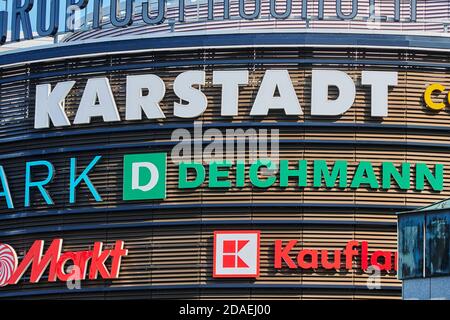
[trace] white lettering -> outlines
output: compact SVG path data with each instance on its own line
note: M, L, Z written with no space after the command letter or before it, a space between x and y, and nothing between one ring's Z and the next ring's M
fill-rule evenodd
M222 85L221 108L221 116L238 116L239 87L239 86L248 84L248 70L239 70L237 71L213 71L213 85Z
M311 115L322 116L335 116L340 115L347 111L353 104L356 94L356 90L354 82L345 72L336 70L312 70L312 87L311 110ZM338 98L334 100L329 100L329 87L332 86L337 87L339 94Z
M191 86L196 85L205 85L205 71L186 71L176 77L173 88L175 93L180 99L189 102L185 104L174 102L174 115L181 118L194 118L199 116L207 109L207 99L200 89L196 89Z
M165 94L165 85L162 79L156 75L148 74L144 75L127 76L126 93L126 120L142 120L142 109L148 119L163 119L165 116L159 105ZM148 94L144 95L143 90L147 90Z
M249 115L256 116L263 116L268 115L270 109L283 109L286 115L302 115L303 113L290 77L287 70L267 70L263 78L251 111ZM277 89L278 89L279 96L274 96Z
M89 124L92 117L102 117L105 122L121 121L109 82L108 78L96 78L88 80L83 94L80 103L79 107L74 120L74 124Z
M366 71L362 71L362 78L361 82L363 85L367 85L371 86L371 116L376 117L383 117L388 116L388 92L389 86L393 86L397 85L398 81L398 72L388 72Z
M145 192L150 190L154 188L156 185L159 179L159 173L157 168L153 163L145 162L134 162L132 165L132 189L135 190L137 189ZM141 168L147 169L149 171L150 175L150 179L148 183L144 185L140 185L140 172Z
M64 82L59 82L51 92L51 84L36 85L36 94L35 117L34 127L37 129L50 127L50 120L52 121L55 127L70 126L70 123L64 110L65 99L76 82L74 81L68 81Z

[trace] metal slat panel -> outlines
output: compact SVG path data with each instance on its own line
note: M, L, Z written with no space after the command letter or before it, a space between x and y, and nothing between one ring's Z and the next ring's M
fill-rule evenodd
M337 160L348 160L350 177L360 161L370 161L376 165L375 172L380 173L379 165L384 161L436 164L445 164L445 178L450 175L448 128L448 112L432 113L425 109L421 97L427 83L440 82L450 88L447 63L448 55L444 53L415 53L395 50L292 48L257 48L166 51L149 53L100 56L34 64L23 67L9 67L0 69L1 79L11 80L0 85L0 162L7 174L16 207L12 210L5 209L4 197L0 199L1 241L12 245L21 257L35 239L44 239L48 245L52 238L63 237L65 250L87 250L96 240L112 245L116 239L124 240L131 253L123 261L120 279L82 282L83 288L93 290L56 294L51 290L64 290L65 284L43 282L36 284L22 283L0 289L0 294L28 294L32 297L83 298L206 298L213 299L233 297L250 298L350 298L400 298L400 283L391 272L382 276L382 290L366 290L367 275L356 271L342 272L274 270L269 246L276 239L298 239L303 247L332 250L342 248L348 240L370 240L370 250L396 250L396 210L425 205L450 196L448 178L443 193L432 192L428 186L422 192L404 191L395 186L389 191L358 189L295 187L295 183L284 189L274 186L265 190L247 186L228 190L210 189L205 185L195 190L181 190L177 188L176 166L168 160L167 200L161 201L144 201L126 202L122 200L122 167L124 154L171 151L171 132L178 127L184 127L192 133L192 119L178 119L173 116L173 102L177 100L172 87L173 80L182 70L206 69L208 85L203 88L209 100L209 108L200 118L206 126L226 125L280 130L280 158L290 160L292 168L297 160L327 160L330 164ZM108 76L123 119L125 110L125 76L149 72L161 76L167 85L167 95L160 105L168 117L162 121L103 123L96 120L94 124L63 129L33 130L35 88L37 84L76 80L77 84L65 103L69 118L73 121L87 78ZM390 70L399 72L399 85L389 92L389 116L379 122L369 118L370 91L359 86L354 106L344 115L336 119L320 119L310 116L311 67L344 70L357 82L363 70ZM241 280L235 283L247 286L225 289L213 287L223 282L211 278L212 250L212 234L215 229L262 229L264 244L260 278L255 281ZM303 117L287 117L277 111L262 119L253 119L249 113L265 69L288 69L305 113ZM249 85L240 90L239 115L229 120L220 116L220 88L211 86L213 69L251 69ZM32 192L32 208L25 208L23 199L25 162L45 159L53 163L57 174L48 189L56 205L47 206L39 194ZM78 189L76 205L69 204L68 188L70 157L77 157L77 166L82 169L98 154L104 156L89 175L104 201L97 204L84 184ZM423 67L408 67L389 65L388 61L423 63ZM176 62L189 63L203 61L205 65L173 67ZM36 168L33 175L37 179L45 177L46 172ZM350 66L347 61L367 61L365 66ZM234 65L214 66L216 61L234 61ZM298 59L315 59L313 66ZM292 287L273 289L270 285L287 285ZM10 78L28 75L33 78L19 80ZM151 63L167 63L167 67L152 66ZM312 178L311 165L307 177ZM330 60L345 62L338 65ZM386 65L376 66L380 60ZM267 286L262 289L253 284Z
M212 31L229 30L238 30L242 31L260 29L260 30L281 29L289 30L310 29L325 30L329 29L352 30L373 30L430 32L444 32L444 24L450 19L450 7L447 0L427 0L417 2L417 22L410 22L411 13L410 0L401 0L400 22L391 22L394 16L394 0L375 1L375 11L377 16L390 17L390 21L368 24L364 19L369 17L369 0L358 1L358 20L336 20L336 0L324 0L324 20L314 20L307 23L301 19L302 11L302 5L301 0L293 0L291 16L285 20L268 19L270 15L269 6L270 2L266 0L261 1L261 12L258 20L242 20L239 15L239 0L230 0L230 20L223 20L223 2L215 2L213 21L208 21L208 9L206 1L200 1L195 4L185 4L185 23L175 23L173 33L167 21L178 21L178 10L177 6L166 8L166 22L159 25L148 25L143 23L140 5L134 12L134 22L132 26L125 28L112 28L107 20L102 29L75 32L66 36L63 41L73 41L105 37L114 37L144 34L166 34L208 30ZM308 17L318 17L318 1L308 0ZM343 13L347 14L351 12L351 0L342 0ZM254 11L255 5L254 1L245 1L245 12L250 13ZM277 0L276 5L278 12L284 12L286 2L282 0ZM151 16L157 15L156 9L151 7Z
M141 286L174 286L166 292L149 287L153 294L161 293L168 294L183 285L205 285L204 298L213 298L208 291L208 284L213 285L220 282L211 278L210 270L212 261L212 232L215 227L188 227L153 229L122 229L106 232L99 230L91 232L66 232L56 235L64 238L64 250L90 250L94 240L105 240L105 248L119 238L124 240L129 251L129 255L123 259L120 278L112 280L87 280L82 282L82 288L89 289L106 286L113 289L127 287L130 291ZM364 287L368 280L367 275L355 271L332 273L323 270L303 271L285 269L274 272L270 251L275 239L298 239L302 243L297 248L312 248L332 250L343 248L349 239L364 240L371 241L370 253L376 250L395 250L395 228L380 228L376 229L345 227L320 227L306 226L302 227L284 226L275 230L270 226L262 228L261 276L255 282L247 280L238 280L236 284L261 286L280 285L298 285L309 287L324 285L329 286L349 286L356 285ZM65 283L48 283L44 281L38 284L22 282L18 286L23 294L48 290L64 290ZM14 237L4 239L15 248L20 258L33 241L31 237ZM385 274L380 282L382 286L399 287L400 283L393 274ZM272 293L265 293L269 297L280 298L289 291L280 290ZM47 241L47 247L54 234L39 236L40 239ZM1 293L7 293L18 289L11 286L3 288ZM333 295L332 291L324 290L319 296ZM399 293L395 290L392 297ZM239 229L239 227L232 227L228 229ZM80 298L85 293L80 291ZM145 297L144 294L136 297ZM229 295L234 295L231 290ZM360 293L364 293L363 288ZM352 294L357 294L358 290Z

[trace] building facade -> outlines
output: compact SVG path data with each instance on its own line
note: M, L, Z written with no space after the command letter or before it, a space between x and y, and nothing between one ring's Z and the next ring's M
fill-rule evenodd
M17 255L10 272L16 272L37 240L42 240L44 254L54 239L63 239L60 252L95 251L95 242L103 242L103 248L111 248L120 240L126 250L116 277L94 276L71 288L62 276L51 275L53 261L58 271L57 254L47 264L33 260L16 281L0 287L0 297L21 298L73 298L314 299L401 299L401 283L396 274L397 222L396 212L414 209L450 197L448 147L450 68L449 40L446 21L450 18L448 1L402 1L398 18L392 1L381 2L371 20L370 1L360 1L358 14L351 19L336 18L336 1L324 1L324 18L320 18L319 1L309 1L307 19L302 19L301 1L293 1L291 16L280 19L270 18L271 1L262 1L258 18L241 18L239 11L240 1L230 1L230 19L223 18L223 2L215 3L214 19L208 19L208 2L186 4L186 21L178 21L179 4L166 6L166 20L156 25L145 24L137 11L132 26L114 28L106 16L103 27L70 33L59 44L5 52L0 55L0 164L3 169L0 208L0 242L12 247ZM204 152L212 138L203 134L211 128L216 136L226 136L227 130L277 130L278 160L289 161L274 183L263 185L267 178L248 178L239 186L238 169L226 171L232 186L211 183L211 165ZM215 231L244 231L259 231L258 276L221 278L214 276ZM154 198L125 196L127 155L164 154L164 195ZM180 166L173 159L176 129L195 138L201 122L200 140L189 142L200 146L206 181L196 187L181 187ZM131 76L150 75L163 89L153 114L141 112L135 119L130 111L132 86L127 86ZM337 100L354 87L353 98L345 111L331 114L315 102L320 71L337 73L354 85L340 88L338 83L327 85L327 101ZM312 251L302 261L295 253L301 249L321 250L319 257L345 249L351 240L358 251L346 266L348 251L344 251L339 268L316 267ZM216 82L216 71L240 71L248 76L238 87L237 110L231 108L222 91L227 81ZM368 246L367 253L392 252L384 261L379 276L364 267L363 242ZM383 92L367 84L369 75L395 75ZM198 115L182 115L189 100L208 104ZM266 114L258 113L255 106L260 94L263 107L267 91L260 88L272 88ZM191 81L188 92L175 88L190 71L200 78ZM290 240L298 240L293 250L284 255L275 249L278 240L284 249ZM350 15L352 1L343 1L343 13ZM145 91L142 87L137 96L153 95L154 86ZM241 174L251 175L250 163L245 163ZM253 2L244 6L247 13L257 9ZM298 104L286 104L294 91ZM303 178L298 170L306 159ZM246 149L244 159L250 159L252 152ZM30 270L36 266L35 282ZM285 8L280 1L278 13ZM111 269L113 261L104 262ZM294 268L286 255L296 263Z

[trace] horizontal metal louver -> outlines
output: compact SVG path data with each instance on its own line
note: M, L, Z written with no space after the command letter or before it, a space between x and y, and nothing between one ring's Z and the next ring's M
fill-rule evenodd
M7 210L3 196L0 200L0 241L12 245L20 256L37 239L64 238L64 250L84 250L99 240L111 245L117 238L124 241L130 253L123 261L120 279L110 281L86 281L81 284L86 290L65 292L65 284L42 282L36 285L25 282L0 289L0 297L53 298L207 298L212 299L243 298L296 298L301 299L328 298L400 298L400 283L394 274L382 275L382 290L366 289L367 274L354 271L329 274L321 270L311 272L275 271L268 250L275 239L298 239L305 248L340 249L349 240L369 240L372 250L396 250L396 211L426 205L450 196L448 151L450 144L448 137L450 119L447 112L433 113L425 108L421 98L426 85L436 81L450 88L448 53L395 50L324 48L255 48L165 51L119 54L33 63L17 67L1 67L0 73L0 163L7 173L16 208ZM175 98L171 84L161 105L168 118L163 121L100 123L63 129L33 130L35 88L37 84L73 80L78 82L65 103L69 118L73 120L87 78L105 76L110 80L120 113L124 118L125 76L131 74L155 73L169 85L179 73L191 69L207 70L207 85L203 89L209 100L209 109L198 119L211 128L221 123L221 129L255 126L268 129L280 129L280 158L295 161L299 159L337 161L348 160L350 175L359 161L371 161L375 166L384 161L436 164L444 163L446 180L443 193L432 192L428 186L423 192L403 191L395 187L386 192L364 189L272 187L264 191L248 186L241 189L217 190L202 187L193 191L176 189L176 166L168 161L167 200L122 202L122 174L123 154L170 151L171 131L180 126L192 131L192 121L175 118L172 111ZM340 118L324 121L310 116L310 80L312 67L345 70L357 81L363 70L394 70L399 72L399 84L389 94L389 116L378 122L369 118L370 91L359 86L354 106ZM232 282L235 286L228 289L220 288L221 281L212 279L212 234L215 229L261 229L264 246L261 263L261 276L255 281L241 280ZM299 118L273 113L263 119L251 119L249 112L264 71L271 68L289 70L305 115ZM250 84L240 91L239 116L224 120L220 115L220 88L210 86L212 70L219 67L223 69L251 69ZM48 189L56 205L46 206L39 194L33 194L31 209L23 206L25 162L32 160L49 160L55 165L56 175ZM89 176L105 201L96 203L85 186L80 187L75 205L69 204L68 186L70 157L77 157L79 167L85 167L96 154L104 156ZM45 173L36 171L36 178ZM352 66L348 61L360 63Z

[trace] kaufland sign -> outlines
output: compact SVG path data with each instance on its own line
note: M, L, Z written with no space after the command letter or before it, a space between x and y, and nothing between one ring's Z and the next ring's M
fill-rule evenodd
M213 276L217 278L224 278L233 277L231 278L248 277L257 278L259 275L259 259L260 237L260 231L217 231L214 233L213 264Z
M128 250L124 248L124 241L117 240L113 248L103 249L103 242L95 242L92 250L72 252L62 252L63 239L54 239L44 254L44 240L37 240L26 253L20 262L14 248L7 244L0 244L0 287L8 285L17 284L26 272L30 270L29 283L38 283L46 271L48 282L75 280L93 280L99 277L105 279L115 279L119 277L122 258L128 255ZM321 268L329 270L353 269L356 257L361 261L359 268L365 271L371 266L381 271L397 271L397 252L377 250L369 254L369 246L367 241L349 240L345 248L332 251L303 248L299 249L299 243L296 239L287 241L275 240L273 244L273 268L280 269L316 270ZM213 278L259 278L260 269L261 232L253 230L214 231L213 248ZM66 268L70 265L75 266L70 271ZM111 268L106 267L109 261Z
M19 264L17 253L14 248L7 244L0 244L0 287L8 285L17 284L27 270L31 269L29 283L39 283L45 272L48 272L48 282L75 280L96 279L99 277L105 279L114 279L119 277L122 258L128 254L128 250L124 248L124 242L119 240L115 242L114 247L109 249L103 247L103 242L95 242L92 250L79 251L75 252L62 252L63 239L54 239L44 254L43 252L44 240L36 240ZM67 272L68 265L74 266L71 271ZM106 265L109 261L111 264L110 270Z
M355 258L360 258L361 263L359 268L366 272L370 266L382 271L397 271L397 252L378 250L370 254L368 242L351 240L346 244L345 248L332 251L303 248L299 250L300 242L294 239L289 241L275 240L273 244L273 269L315 270L321 268L329 270L353 269ZM260 271L260 231L247 230L243 231L215 231L214 235L213 272L213 278L258 278Z

